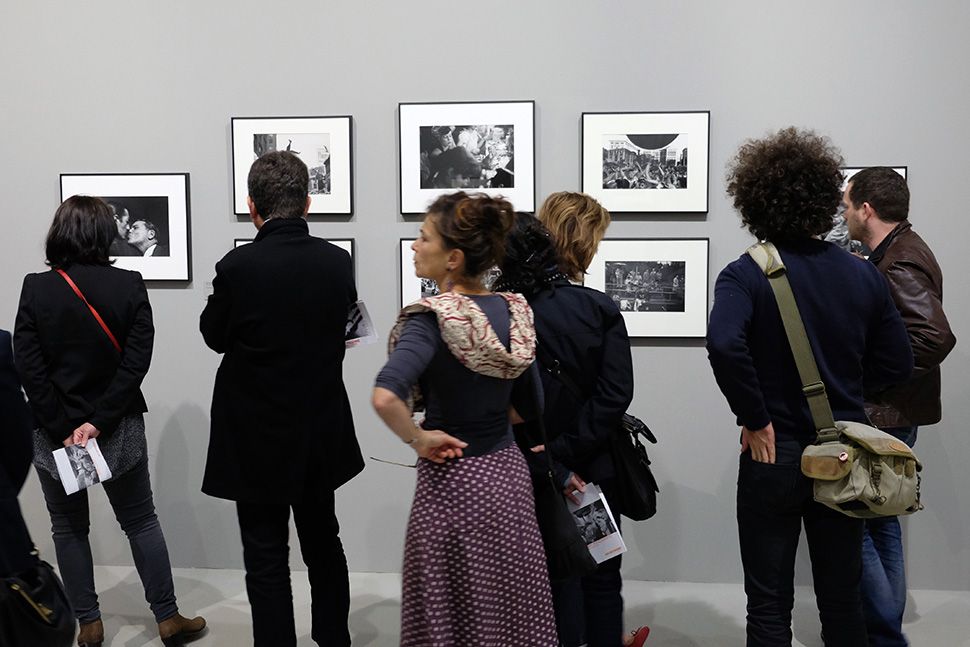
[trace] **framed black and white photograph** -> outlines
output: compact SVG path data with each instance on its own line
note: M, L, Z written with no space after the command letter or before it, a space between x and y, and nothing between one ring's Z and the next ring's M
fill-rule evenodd
M416 239L400 239L400 303L401 307L423 298L439 294L439 289L435 281L431 279L416 277L413 259L414 254L411 248ZM482 278L483 287L490 291L502 273L496 265L484 271Z
M352 161L352 116L333 116L329 117L264 117L231 119L234 211L237 215L249 214L247 202L248 193L247 178L252 163L263 154L274 151L287 151L296 155L307 165L309 172L310 215L351 215L353 210Z
M414 254L411 246L416 239L400 239L400 306L402 307L426 297L437 295L439 290L435 280L417 277L415 273L414 260Z
M606 239L601 242L597 253L587 271L585 285L604 292L615 302L623 315L630 337L701 338L707 336L709 239L703 238L691 239Z
M74 195L90 195L102 198L113 211L118 231L109 252L117 267L139 271L146 281L191 281L189 178L188 173L169 173L165 174L61 174L60 179L62 201Z
M833 218L833 228L823 236L824 240L835 243L848 251L858 253L868 257L871 252L861 241L852 240L849 234L847 225L844 215L844 206L841 201ZM842 187L843 192L851 179L855 174L867 167L842 167L843 182ZM891 168L907 180L908 166L891 166Z
M399 144L400 198L402 215L423 213L431 202L440 195L460 190L484 192L491 195L500 195L511 202L517 210L532 212L535 207L535 141L533 101L500 102L399 103Z
M582 191L596 198L608 211L616 213L706 213L708 209L709 133L710 113L706 111L678 112L582 113Z

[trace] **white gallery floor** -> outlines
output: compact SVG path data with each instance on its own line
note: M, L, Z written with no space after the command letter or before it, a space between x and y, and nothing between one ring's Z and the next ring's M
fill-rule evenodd
M669 583L629 581L623 583L628 627L647 624L652 628L646 647L744 646L744 596L740 585ZM175 574L180 607L184 614L202 613L211 625L208 635L193 644L202 647L244 647L252 644L243 572L235 570L176 569ZM131 567L96 567L96 575L106 633L105 647L161 646L136 574ZM351 575L352 603L350 622L354 647L390 647L398 645L400 580L397 574L356 573ZM970 592L911 591L904 627L914 647L951 647L970 646ZM797 591L794 625L795 646L822 647L812 589L804 587ZM299 646L314 647L310 636L309 589L305 572L292 573Z

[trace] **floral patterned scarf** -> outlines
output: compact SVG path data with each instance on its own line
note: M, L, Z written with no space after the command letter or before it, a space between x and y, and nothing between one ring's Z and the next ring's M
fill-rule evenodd
M510 317L509 351L498 337L484 312L472 298L453 292L449 292L422 299L403 308L389 335L388 352L392 352L397 344L406 322L411 315L422 312L435 312L442 339L453 356L469 369L477 373L502 379L513 379L519 376L534 362L536 339L532 310L523 295L503 292L495 293L505 299L508 305ZM415 385L413 394L415 411L422 409L420 394Z

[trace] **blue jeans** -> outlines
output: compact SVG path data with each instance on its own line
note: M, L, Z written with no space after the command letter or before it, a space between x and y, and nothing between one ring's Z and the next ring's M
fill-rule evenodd
M155 512L146 457L128 472L104 482L103 487L118 521L128 538L136 568L144 587L146 599L158 623L178 613L167 546ZM38 474L51 519L53 539L59 568L68 598L80 623L90 623L101 617L95 585L89 537L90 522L87 489L66 496L62 484L41 468Z
M747 452L740 456L737 498L737 517L747 605L747 647L777 647L792 644L791 618L794 601L794 566L801 528L803 523L810 553L815 594L827 647L859 647L867 644L866 629L860 596L862 520L851 518L814 501L811 480L803 476L797 463L766 464L755 462Z
M875 647L905 647L909 643L902 631L902 621L906 600L905 566L900 524L897 516L866 520L862 547L863 567L861 590L869 637L869 645ZM883 428L885 432L897 437L911 447L916 443L917 426L909 427Z
M620 572L621 555L599 564L597 570L588 576L552 583L553 600L560 643L563 647L577 647L584 644L590 647L621 647L623 632L623 600L621 595L622 581ZM614 508L613 479L604 479L597 483L610 505L618 530L620 530L620 510Z

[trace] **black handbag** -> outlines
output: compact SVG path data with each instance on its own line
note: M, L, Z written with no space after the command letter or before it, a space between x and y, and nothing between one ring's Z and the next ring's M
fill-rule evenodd
M3 577L0 587L0 647L25 647L29 646L66 647L73 644L76 625L74 615L61 584L51 565L43 561L39 561L32 569L14 576Z
M628 413L623 416L619 431L610 435L610 450L615 472L614 498L621 514L635 521L644 521L655 515L657 510L657 496L659 488L650 468L650 462L644 445L640 440L641 435L648 441L655 444L657 440L649 428L639 419Z
M545 551L550 581L561 581L588 575L596 570L597 564L590 552L573 516L568 510L562 489L555 481L553 466L548 452L541 452L545 455L546 473L532 477L536 516ZM543 418L538 405L538 392L539 384L534 384L535 400L539 413L538 422L542 441L544 445L548 442Z
M655 515L659 488L650 468L651 463L644 446L639 439L640 434L654 445L658 440L644 422L632 414L624 413L620 425L609 436L611 458L614 466L614 488L612 505L614 510L634 521L643 521ZM577 384L563 371L559 360L552 357L544 347L537 345L537 353L542 367L561 382L570 394L579 400L587 399Z

